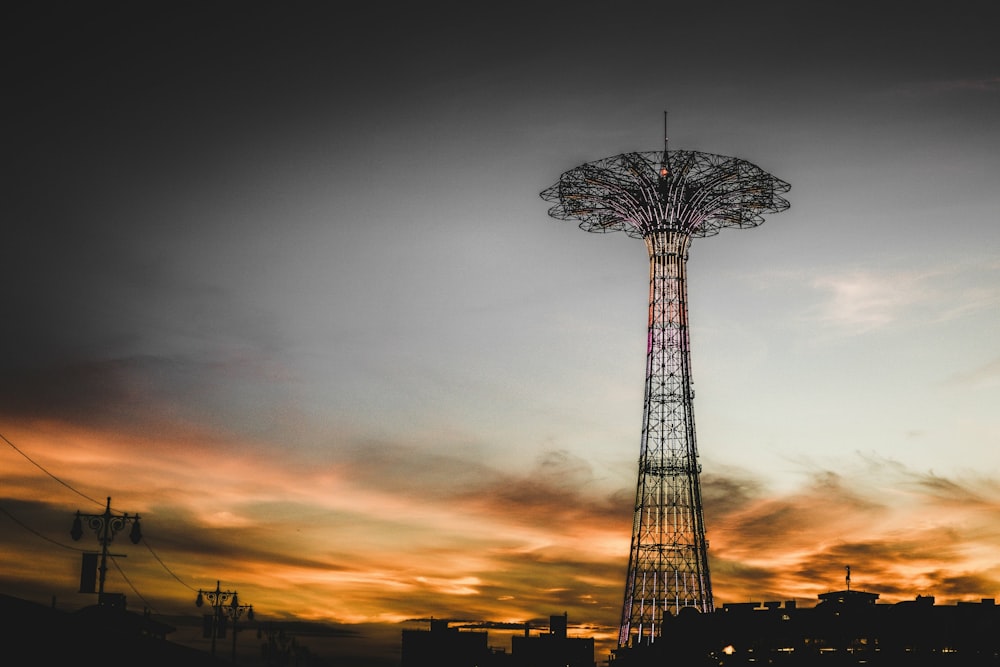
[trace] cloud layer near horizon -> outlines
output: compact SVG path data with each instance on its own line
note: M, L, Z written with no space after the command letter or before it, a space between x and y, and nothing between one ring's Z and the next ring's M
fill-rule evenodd
M611 636L617 621L629 537L631 488L609 488L587 462L564 451L544 451L524 475L489 466L459 452L431 454L391 443L341 444L323 464L277 453L246 458L208 450L177 463L180 451L198 448L198 437L186 442L152 438L139 453L132 442L103 433L40 423L14 433L17 447L72 488L113 488L113 507L141 515L146 539L162 562L141 546L117 545L129 555L117 563L142 599L161 613L185 613L192 587L209 587L217 579L235 588L263 614L347 622L393 622L428 616L517 622L566 609L574 621ZM852 587L880 593L884 602L934 594L941 602L997 596L1000 571L994 555L1000 548L1000 485L994 479L944 477L907 468L903 463L854 454L840 471L800 466L800 484L780 492L741 469L705 470L703 481L716 603L777 599L815 600L816 594L841 587L844 565L852 566ZM101 513L5 445L4 511L19 522L0 532L5 561L23 565L6 569L2 583L8 591L72 590L78 558L18 526L28 526L50 540L83 549L97 548L90 535L74 546L67 538L73 512ZM125 583L112 571L116 591Z

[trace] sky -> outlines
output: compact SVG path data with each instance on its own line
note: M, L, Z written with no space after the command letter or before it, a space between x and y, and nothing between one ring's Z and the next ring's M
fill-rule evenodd
M805 604L850 582L891 602L934 594L940 604L1000 596L1000 69L988 1L921 3L617 3L385 3L345 10L328 3L47 3L14 10L4 29L6 79L0 364L0 592L74 609L94 601L77 591L79 550L98 548L96 535L70 540L73 513L101 513L109 495L116 512L140 513L144 543L118 538L107 587L161 614L194 613L194 592L222 582L266 619L299 619L340 624L371 643L371 664L395 664L401 629L429 617L545 625L550 614L568 613L571 635L595 637L606 653L620 617L642 415L648 263L643 243L620 234L589 234L549 216L539 193L576 165L620 153L663 148L663 111L669 111L670 147L737 156L790 183L790 208L757 227L693 241L688 268L696 420L715 603L793 599Z

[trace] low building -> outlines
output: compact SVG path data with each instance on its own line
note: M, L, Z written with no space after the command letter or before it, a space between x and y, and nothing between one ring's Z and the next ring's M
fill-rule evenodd
M615 667L662 665L664 659L680 660L685 666L770 665L927 665L950 664L963 667L978 665L1000 665L1000 609L991 598L951 605L936 605L933 597L918 596L915 600L891 604L877 604L878 594L861 591L844 590L821 594L815 607L800 607L793 601L726 604L714 612L702 615L695 610L672 617L664 629L664 639L650 647L616 649L612 662Z
M216 667L230 663L198 650L167 641L166 636L174 630L172 626L155 621L147 614L137 614L125 610L124 596L102 605L89 606L74 612L67 612L48 606L6 595L0 593L0 639L5 647L0 659L5 665L16 659L22 664L45 665L99 664L103 667L177 667Z
M550 616L549 631L532 636L527 625L522 636L513 636L510 653L489 647L487 632L475 629L450 627L448 620L431 619L430 630L402 630L402 667L594 667L594 638L572 638L567 635L568 615Z
M402 630L402 667L474 667L485 664L490 655L487 632L473 631L450 627L448 620L432 619L430 623L430 630Z
M595 667L594 654L594 638L572 638L567 636L568 616L565 612L563 615L550 616L549 632L532 636L526 626L524 636L512 636L512 650L513 664L522 667Z

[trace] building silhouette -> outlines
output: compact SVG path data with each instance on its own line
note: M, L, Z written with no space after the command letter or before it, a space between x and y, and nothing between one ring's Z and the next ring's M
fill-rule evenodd
M488 646L488 631L453 627L445 620L431 619L430 630L402 630L402 667L595 667L593 638L572 638L567 635L568 615L550 615L549 631L532 636L529 625L525 623L524 634L512 636L511 653Z
M877 604L878 593L843 589L819 595L818 605L802 608L793 601L730 603L711 613L684 612L670 619L664 631L675 639L668 644L615 649L611 663L616 667L643 667L670 662L687 666L802 665L806 666L867 665L915 666L946 665L962 666L1000 665L1000 608L992 598L952 605L936 605L932 595L892 604Z
M165 637L176 629L171 626L154 620L149 615L130 612L121 604L93 605L69 612L0 593L0 637L2 641L0 664L51 665L95 664L103 667L177 667L214 667L231 664L199 650L167 641Z
M430 630L402 630L402 667L469 667L477 665L492 665L491 651L488 645L488 633L484 631L465 630L450 626L448 620L432 619L430 623Z
M523 636L512 636L512 664L527 667L594 667L594 638L572 638L567 636L568 614L550 616L549 632L532 636L526 625Z

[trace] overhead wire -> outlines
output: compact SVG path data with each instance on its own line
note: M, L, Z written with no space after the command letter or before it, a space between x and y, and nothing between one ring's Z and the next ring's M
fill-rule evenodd
M15 451L49 477L74 493L100 506L105 504L82 492L50 472L43 466L29 456L1 433L0 438L5 442ZM59 547L80 552L87 552L88 550L62 544L40 533L18 519L5 508L0 507L0 511L25 530ZM198 590L181 580L165 563L143 536L141 541L157 561L169 575L179 583L192 591ZM144 603L146 607L150 606L128 578L116 560L112 557L112 562L133 591Z
M182 580L172 571L170 569L163 561L148 542L144 535L141 540L143 544L160 564L167 573L171 575L177 582L194 592L199 591Z
M21 521L6 509L0 506L0 511L7 516L13 521L27 531L55 545L65 549L81 552L89 551L61 543L37 531Z
M92 502L98 505L102 505L103 503L83 493L51 473L40 464L34 460L19 448L2 434L0 434L0 438L18 453L27 460L48 476L71 491Z
M109 556L112 563L118 572L128 585L133 592L143 603L145 608L149 609L155 613L158 613L138 591L123 570L117 560L114 556Z

